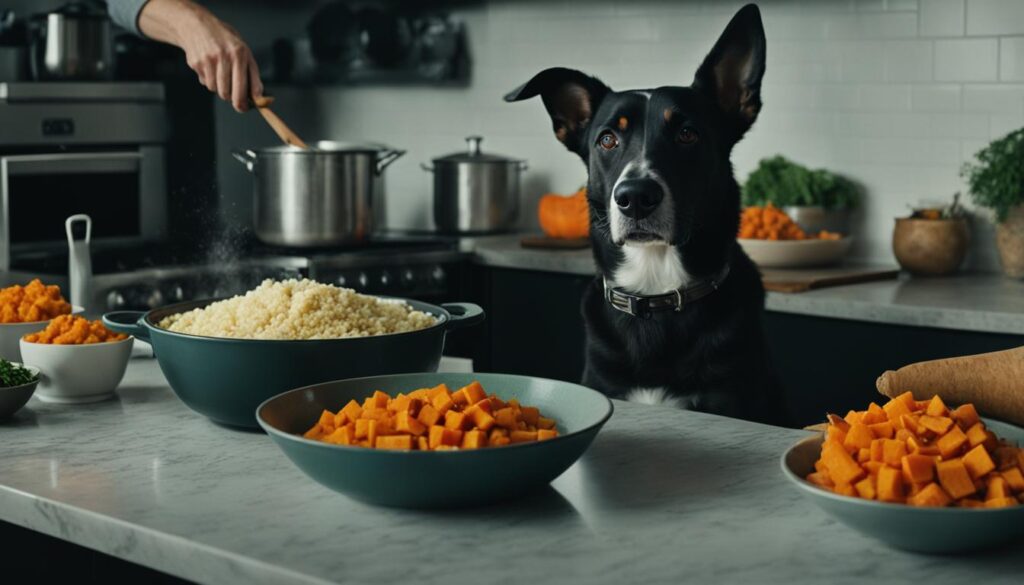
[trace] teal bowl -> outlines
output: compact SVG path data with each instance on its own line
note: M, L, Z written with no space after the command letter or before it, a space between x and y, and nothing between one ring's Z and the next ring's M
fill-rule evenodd
M599 392L571 383L531 377L497 374L446 374L437 373L380 376L337 381L296 389L267 400L257 410L256 419L272 439L300 469L320 484L354 499L376 505L420 509L477 506L511 499L544 487L561 474L583 454L614 411L611 401ZM391 395L444 383L454 389L465 385L477 379L487 392L506 400L516 398L524 405L538 406L543 415L555 419L560 436L547 441L475 450L431 452L378 450L329 444L303 438L302 434L314 425L324 409L336 411L352 399L361 401L378 389Z
M167 316L206 306L217 299L175 304L148 312L123 311L104 314L103 323L110 329L132 335L151 344L162 372L174 392L189 408L219 423L234 427L259 429L254 414L257 406L269 398L293 388L334 380L388 374L437 371L447 331L479 323L485 317L482 308L470 303L447 303L439 306L412 300L401 299L417 310L434 315L437 323L423 329L393 334L332 339L290 340L264 340L209 337L179 333L158 327L158 323Z
M814 462L819 458L824 435L817 434L799 441L782 456L781 465L784 475L807 497L835 518L857 531L881 541L894 548L913 552L933 554L954 554L986 550L1001 546L1024 537L1024 505L1008 508L990 509L922 508L899 504L886 503L839 495L820 488L803 479L814 470ZM986 420L986 425L999 436L1019 445L1024 441L1024 429L996 421Z

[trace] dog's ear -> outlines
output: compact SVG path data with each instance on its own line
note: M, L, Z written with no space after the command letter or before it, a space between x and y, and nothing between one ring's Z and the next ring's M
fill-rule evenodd
M696 73L693 87L709 94L725 113L736 120L740 134L746 131L756 119L762 104L760 92L762 79L765 71L765 37L759 9L755 4L747 4L736 13Z
M576 70L564 68L550 68L539 73L526 83L504 96L505 101L512 102L523 100L540 95L551 118L555 136L569 149L586 158L586 148L582 141L586 129L601 102L611 90L600 80Z

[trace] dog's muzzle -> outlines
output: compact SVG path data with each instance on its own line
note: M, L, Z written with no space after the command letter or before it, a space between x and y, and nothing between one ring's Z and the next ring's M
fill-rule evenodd
M616 187L613 193L613 201L624 216L637 220L647 217L658 207L664 197L664 191L661 185L651 178L636 178L621 181Z

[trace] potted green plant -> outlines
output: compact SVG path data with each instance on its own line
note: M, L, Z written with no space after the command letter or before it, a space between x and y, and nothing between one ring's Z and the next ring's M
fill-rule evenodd
M996 221L996 241L1004 273L1011 278L1024 278L1024 137L1024 136L1024 127L992 142L974 155L977 162L965 162L960 175L966 178L973 200L977 205L991 209L994 213Z
M761 160L757 168L751 172L742 189L742 203L747 206L771 204L780 208L807 232L818 232L822 230L849 234L849 211L855 207L858 197L857 187L849 180L823 169L810 169L780 155Z

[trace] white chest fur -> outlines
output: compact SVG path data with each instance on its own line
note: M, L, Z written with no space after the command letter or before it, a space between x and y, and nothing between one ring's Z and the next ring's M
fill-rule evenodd
M689 285L691 278L684 268L678 250L672 245L649 245L639 246L627 245L622 248L624 255L624 263L613 272L614 286L634 294L651 295L662 294Z

